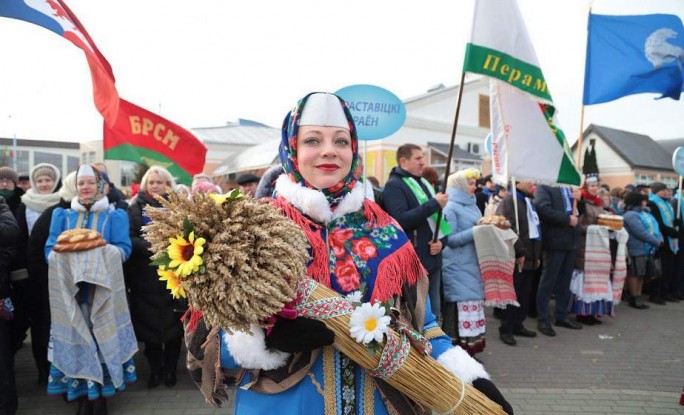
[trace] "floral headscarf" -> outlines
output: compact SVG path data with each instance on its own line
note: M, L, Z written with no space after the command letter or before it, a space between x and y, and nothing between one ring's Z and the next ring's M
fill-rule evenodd
M308 98L318 92L312 92L302 98L285 118L283 123L281 137L281 143L279 147L279 154L282 165L285 171L293 182L312 189L317 189L301 176L298 165L297 152L297 137L300 119ZM346 118L349 124L353 157L351 167L349 173L338 183L332 187L320 190L326 197L332 206L336 206L343 197L352 190L359 177L357 173L357 166L359 162L358 147L358 139L353 119L346 103L343 99L336 95L330 94L338 98L343 109Z
M78 194L78 186L77 191L78 202L87 209L89 209L98 201L102 199L105 195L104 191L106 184L101 172L96 168L90 165L81 165L78 169L76 175L76 181L78 184L78 178L85 175L81 174L82 170L89 168L94 172L97 183L97 189L96 194L92 200L86 201L82 200Z

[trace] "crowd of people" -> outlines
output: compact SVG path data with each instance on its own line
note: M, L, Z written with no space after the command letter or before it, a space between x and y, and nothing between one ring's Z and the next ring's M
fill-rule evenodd
M537 318L537 331L548 336L557 336L554 326L575 330L603 323L602 316L615 317L615 305L622 301L639 310L650 308L648 302L659 306L684 300L684 241L682 221L677 218L677 193L660 182L644 185L611 188L601 183L597 173L585 175L582 187L547 186L525 181L516 183L514 189L494 184L491 176L481 177L479 171L472 169L459 171L448 177L446 189L430 186L424 176L429 167L424 164L422 148L407 143L397 150L397 166L392 171L382 193L384 207L412 237L430 280L430 296L433 313L440 317L443 329L453 340L473 355L483 350L485 345L485 327L484 306L489 305L484 292L483 275L473 234L483 216L502 215L519 237L513 248L516 264L512 277L518 304L494 309L494 316L501 320L499 336L503 343L515 347L517 336L534 337L538 334L522 325L527 317ZM441 208L451 229L449 235L434 238L434 217ZM600 216L606 216L619 226L598 226ZM554 309L552 314L548 307L552 297ZM422 187L423 195L416 191L416 185Z
M511 408L474 356L486 348L486 306L493 306L500 321L499 338L505 345L516 346L516 337L535 337L537 332L523 325L527 317L536 318L539 333L556 337L555 327L577 330L615 316L615 306L620 300L639 310L684 300L684 231L671 190L665 184L608 189L596 174L587 175L581 188L540 185L525 180L505 189L472 168L451 173L443 190L436 171L427 166L421 146L406 143L397 149L396 164L382 189L376 178L362 179L355 126L344 102L333 94L316 93L305 96L285 119L280 150L281 164L268 170L262 178L247 173L236 180L246 197L277 197L283 213L302 227L312 247L329 245L331 252L311 251L310 275L345 296L358 292L364 300L402 298L410 307L408 321L432 343L432 354L439 362L512 413ZM77 414L107 414L106 399L125 390L127 384L137 380L134 358L141 341L150 371L147 387L175 386L184 330L181 319L189 304L170 295L151 260L150 244L143 238L147 207L162 207L157 197L167 197L167 193L223 192L207 175L197 175L190 187L178 185L166 169L156 166L147 169L136 195L128 200L109 180L103 164L83 165L63 176L56 166L38 163L23 181L10 167L0 167L0 413L13 414L18 410L12 358L30 332L38 382L50 393L78 403ZM223 333L187 345L192 361L211 353L196 346L214 347L225 373L239 372L235 413L271 413L276 410L300 413L333 405L350 414L367 404L366 413L384 414L406 401L387 384L370 382L356 364L331 346L332 334L319 322L299 317L293 320L278 317L269 333ZM55 249L66 229L94 229L104 238L104 248L77 255ZM215 399L223 382L201 383L218 375L212 362L213 374L192 375L209 401ZM623 217L624 228L597 225L605 213ZM508 223L493 231L483 220L496 214ZM283 372L282 367L297 367L296 374ZM330 396L323 391L348 390Z
M138 380L133 357L138 350L138 340L144 344L144 355L150 367L149 389L162 384L170 388L176 384L183 334L180 318L188 305L172 298L151 263L149 245L142 237L142 227L150 222L145 213L145 206L161 206L154 196L163 195L170 189L182 191L168 171L158 166L150 167L143 177L137 194L130 200L109 181L104 164L83 165L63 178L57 166L43 163L35 166L28 175L28 185L21 185L20 174L8 167L0 167L0 351L0 414L15 414L18 409L14 379L13 356L22 347L30 330L32 352L37 371L37 382L46 387L48 394L65 396L65 400L78 402L77 414L107 414L106 399L125 390L125 385ZM63 232L72 229L93 229L101 235L107 246L101 250L84 252L79 256L53 252ZM197 175L192 190L220 192L207 176ZM83 268L84 263L94 264Z

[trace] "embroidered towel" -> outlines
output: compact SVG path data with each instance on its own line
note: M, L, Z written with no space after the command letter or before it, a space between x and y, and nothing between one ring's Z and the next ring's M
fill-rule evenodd
M480 225L473 228L473 234L479 265L483 280L485 297L485 305L504 308L508 305L519 306L513 283L513 275L515 263L515 255L513 246L518 236L510 229L502 229L492 225Z
M121 258L118 248L112 245L108 245L87 251L62 253L52 252L49 258L49 271L48 278L50 294L51 332L53 349L51 355L52 363L68 377L87 379L103 384L102 362L106 365L115 388L123 384L123 365L138 351L137 342L132 325L126 297ZM79 281L96 285L91 307L90 321L86 321L76 300Z

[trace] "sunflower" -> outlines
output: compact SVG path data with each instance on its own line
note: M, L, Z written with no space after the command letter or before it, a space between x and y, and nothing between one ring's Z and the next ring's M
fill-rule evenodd
M204 251L204 245L206 241L203 237L195 239L194 231L189 234L188 240L179 235L177 238L169 238L170 246L166 249L171 260L168 266L170 268L175 268L176 275L182 278L187 276L194 272L198 271L200 267L204 263L201 256Z
M181 279L177 277L174 271L161 266L158 270L159 280L162 281L166 281L166 288L170 290L173 298L186 298L186 294L183 288Z
M218 206L229 201L244 198L244 196L237 189L233 189L227 193L221 195L213 193L208 193L208 197L214 201Z

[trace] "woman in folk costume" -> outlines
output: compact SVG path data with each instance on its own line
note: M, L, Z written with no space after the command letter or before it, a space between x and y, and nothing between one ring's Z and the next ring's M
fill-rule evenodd
M313 93L303 98L284 120L280 155L285 173L276 180L274 204L304 231L311 247L307 275L343 295L363 301L391 301L406 294L402 301L413 305L413 325L433 344L432 356L466 382L471 383L512 414L512 409L490 381L484 367L460 349L452 347L450 339L443 334L430 310L425 272L407 237L394 221L371 200L364 197L364 189L356 174L359 157L357 151L358 141L353 120L345 102L335 94ZM205 339L189 340L189 364L194 379L202 379L200 388L209 402L219 405L226 392L221 392L222 382L216 379L213 365L202 362L200 371L194 370L191 363L201 355L205 361L219 354L225 382L229 376L237 386L234 414L420 414L405 396L384 382L372 378L348 357L331 347L334 335L322 322L280 312L272 329L265 332L255 327L250 335L240 332L219 334L220 352L209 346L199 349ZM219 341L208 338L206 344L218 346Z
M448 241L443 253L443 280L445 303L443 311L443 329L452 338L454 343L462 347L471 355L481 352L485 346L484 288L473 236L473 228L482 216L477 204L475 193L480 173L477 169L465 169L452 174L447 180L447 193L449 200L444 210L444 216L454 231L448 236Z
M144 353L150 366L149 388L155 388L163 381L168 388L176 385L176 370L181 348L183 329L180 318L187 307L182 305L180 301L169 296L164 282L159 280L157 267L151 266L149 243L142 236L142 227L150 222L145 210L147 206L162 207L154 196L160 195L166 198L166 188L174 189L175 181L167 170L159 166L151 166L142 178L140 190L130 204L128 211L130 223L130 235L133 251L125 266L125 275L130 292L131 312L137 336L145 345Z
M78 168L76 178L77 196L72 199L70 208L58 208L53 211L48 240L45 245L45 255L48 261L51 315L51 348L47 356L52 363L48 384L48 394L63 394L68 401L79 400L78 414L107 414L105 399L125 389L125 384L134 382L137 378L132 357L137 351L137 343L130 320L121 265L131 253L127 212L120 209L111 210L104 192L106 183L98 170L89 165L83 165ZM78 228L96 230L106 242L105 246L84 251L59 253L53 251L59 236L66 230Z
M42 386L46 383L50 364L47 360L47 340L49 336L49 312L45 312L49 307L49 302L47 296L47 280L46 275L36 275L28 261L26 248L36 222L42 213L50 207L58 203L60 199L59 191L61 184L61 173L56 166L46 163L41 163L34 166L29 175L31 187L21 198L22 202L16 212L17 220L21 230L20 243L17 259L21 264L20 268L24 271L25 281L13 281L13 288L18 301L15 305L17 310L17 322L18 336L23 339L30 324L32 343L32 350L38 371L38 381Z
M598 174L594 173L585 174L584 184L581 189L582 197L578 207L580 214L578 227L580 231L580 237L575 260L575 268L572 279L571 286L571 290L573 294L573 308L577 316L577 321L587 325L601 324L601 321L595 317L605 314L612 315L612 302L608 304L605 300L587 302L581 299L585 276L585 258L588 227L597 224L599 215L604 214L603 203L598 194L600 187ZM605 277L609 279L609 268Z
M40 352L40 360L36 359L39 371L39 384L46 386L50 367L47 355L50 333L50 307L48 281L48 265L45 257L44 248L49 236L50 226L53 211L58 208L69 208L71 201L77 194L76 187L76 170L65 176L62 181L62 185L57 192L60 198L59 202L46 209L35 222L30 235L27 248L27 267L30 278L33 296L35 301L31 309L31 340L33 349Z

